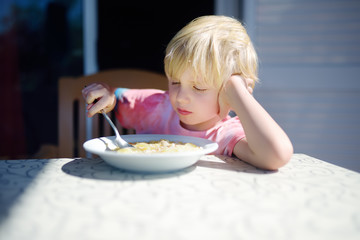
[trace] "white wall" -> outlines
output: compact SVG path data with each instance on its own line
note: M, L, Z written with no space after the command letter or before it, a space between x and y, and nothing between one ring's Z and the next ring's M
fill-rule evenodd
M307 154L344 167L360 171L360 43L360 1L354 0L244 0L244 22L256 48L260 59L259 76L262 82L256 87L254 95L258 100L286 131L292 140L295 148L295 152ZM232 1L217 0L219 4L231 4ZM226 9L232 9L227 5Z

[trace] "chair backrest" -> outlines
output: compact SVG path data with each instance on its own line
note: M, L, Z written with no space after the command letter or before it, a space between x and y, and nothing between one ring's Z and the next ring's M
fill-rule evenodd
M136 89L142 89L149 88L166 90L168 86L167 79L165 75L148 71L135 69L120 69L112 70L102 71L92 75L77 77L63 77L59 79L58 86L58 135L58 157L85 157L85 152L82 145L86 139L86 113L85 102L82 96L81 91L85 86L95 82L103 82L114 87L120 87ZM96 114L92 119L92 137L106 136L113 135L111 130L109 124L105 122L100 114ZM116 124L120 133L125 134L119 123L114 118L114 114L112 114L112 118Z

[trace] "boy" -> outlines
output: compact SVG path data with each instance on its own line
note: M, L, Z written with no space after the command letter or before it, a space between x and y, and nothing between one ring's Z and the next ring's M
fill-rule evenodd
M257 167L270 170L275 170L284 165L290 160L293 152L293 147L287 135L255 99L252 95L254 85L257 80L257 56L250 39L241 23L233 18L222 16L203 16L192 21L177 33L167 46L164 62L166 75L169 81L169 90L165 92L158 90L142 90L114 89L104 84L93 84L83 90L83 96L88 104L88 116L92 116L103 108L107 113L115 108L118 120L125 127L135 129L137 133L186 135L204 138L217 142L220 148L214 154L234 155L240 159ZM233 118L228 116L230 109L238 115ZM95 99L102 99L93 105Z

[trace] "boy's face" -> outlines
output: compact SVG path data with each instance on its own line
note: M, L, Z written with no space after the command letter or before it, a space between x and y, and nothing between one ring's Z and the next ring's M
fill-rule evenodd
M201 79L194 79L192 71L188 69L181 75L180 79L169 79L169 93L172 106L177 113L183 127L189 130L201 131L206 130L214 126L220 119L219 114L218 95L218 91L216 88L205 85Z

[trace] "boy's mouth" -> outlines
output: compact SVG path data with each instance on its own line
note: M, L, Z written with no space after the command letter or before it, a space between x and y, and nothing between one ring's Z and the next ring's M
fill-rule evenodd
M182 115L188 115L192 113L193 112L188 111L183 109L177 108L177 112Z

